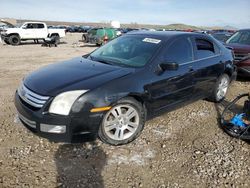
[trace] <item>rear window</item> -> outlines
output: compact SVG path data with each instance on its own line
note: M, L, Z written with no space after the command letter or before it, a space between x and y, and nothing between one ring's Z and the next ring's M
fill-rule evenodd
M102 37L103 36L105 35L105 30L103 29L98 29L96 33L97 35Z
M37 24L37 26L39 29L44 28L44 24Z
M216 54L215 50L214 45L213 43L205 39L196 39L195 42L196 42L197 54L197 58L200 59L210 57L215 55Z

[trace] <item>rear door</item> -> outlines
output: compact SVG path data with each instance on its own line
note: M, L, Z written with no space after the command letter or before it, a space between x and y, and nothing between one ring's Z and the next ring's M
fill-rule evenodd
M156 70L160 63L167 62L175 62L179 64L178 70L174 70L170 71L167 70L160 75L155 76L151 83L147 88L150 95L151 102L150 103L151 109L155 109L155 112L168 108L172 108L186 101L189 101L193 94L194 87L193 84L193 78L192 74L193 74L192 64L193 58L193 50L192 43L189 37L184 36L175 40L169 45L164 49L162 54L154 68Z
M43 39L47 37L48 33L47 28L46 29L45 24L39 23L37 24L36 33L36 38Z
M214 41L205 36L200 36L198 37L193 37L194 52L195 56L195 60L193 64L194 74L194 80L195 88L194 92L196 96L202 98L206 97L212 92L217 79L222 73L224 69L224 65L222 60L221 53L220 49Z

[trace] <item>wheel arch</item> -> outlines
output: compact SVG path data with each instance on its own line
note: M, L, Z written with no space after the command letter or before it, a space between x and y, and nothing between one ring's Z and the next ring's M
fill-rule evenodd
M17 35L21 40L20 34L18 33L11 33L7 35L9 37L15 35Z
M60 37L59 33L51 33L49 37L56 36Z
M230 78L233 74L233 70L232 70L228 68L226 68L223 74L227 74Z
M223 73L223 74L227 74L229 76L230 80L236 71L237 73L237 68L235 64L233 64L233 61L226 61L225 64L225 69Z
M145 117L147 120L148 110L146 106L146 103L144 97L139 94L129 94L125 97L130 97L134 99L140 103L141 103L143 108L145 112Z

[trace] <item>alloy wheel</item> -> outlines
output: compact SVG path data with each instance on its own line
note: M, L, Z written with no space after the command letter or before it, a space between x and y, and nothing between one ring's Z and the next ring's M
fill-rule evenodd
M224 98L227 92L229 85L229 80L225 77L223 77L220 82L218 88L217 92L216 96L217 94L217 99L220 100Z
M105 115L103 125L104 123L104 131L107 136L112 139L115 140L119 141L124 140L129 138L135 134L140 122L139 121L139 115L137 109L130 105L125 105L121 104L114 107Z

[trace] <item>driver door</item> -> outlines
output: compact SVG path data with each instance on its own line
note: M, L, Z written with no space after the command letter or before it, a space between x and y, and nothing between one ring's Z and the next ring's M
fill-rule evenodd
M171 109L191 99L194 91L193 76L194 71L192 66L193 62L193 46L191 40L187 37L182 37L177 39L172 42L164 49L160 59L161 59L161 62L158 62L154 69L157 70L160 63L166 63L171 62L177 63L179 67L178 70L165 70L162 74L155 76L151 83L147 86L147 90L149 93L151 102L150 103L151 109L156 112L167 109Z
M25 39L32 39L37 38L36 33L37 28L37 24L32 23L29 23L25 24L22 28L22 38Z

